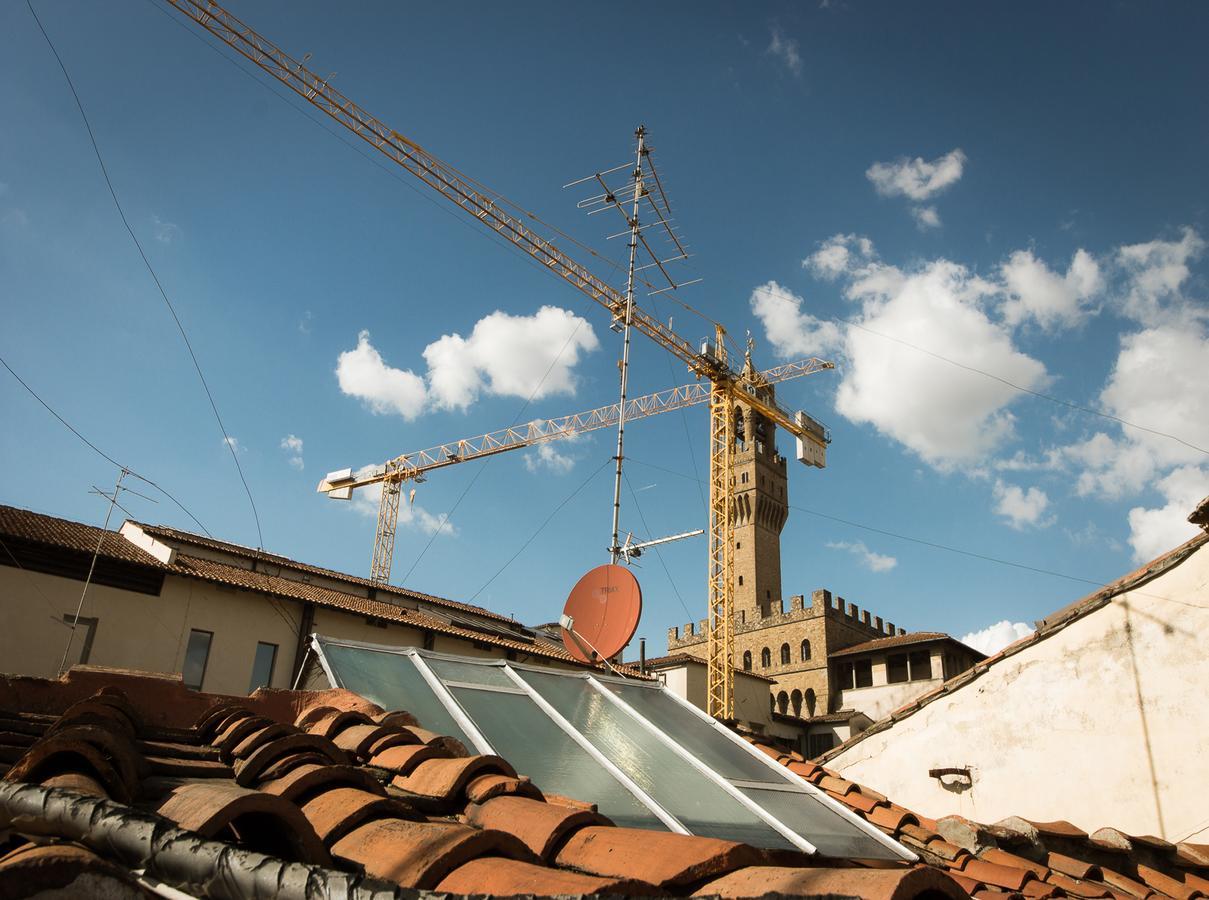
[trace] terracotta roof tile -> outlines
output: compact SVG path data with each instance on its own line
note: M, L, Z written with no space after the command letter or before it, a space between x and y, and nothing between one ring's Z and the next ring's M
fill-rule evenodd
M521 797L506 796L491 800L484 804L473 804L468 807L466 816L469 823L480 828L506 831L517 837L537 856L550 861L568 837L579 829L591 826L611 824L608 819L594 812L573 809Z
M835 896L860 897L866 900L893 900L925 894L930 897L963 898L963 893L953 881L926 867L893 870L849 868L835 869L749 867L703 884L696 896L761 897L769 894L785 896Z
M764 862L766 858L762 852L743 844L711 838L615 827L585 827L575 832L558 853L556 860L559 865L597 876L618 878L631 877L663 887L689 884Z
M0 505L0 534L6 538L17 538L81 553L91 557L100 542L99 556L157 569L165 568L161 562L116 532L12 506Z
M517 860L491 857L472 860L457 868L436 886L437 891L458 895L541 896L623 895L656 896L660 893L654 886L628 878L600 878L564 870L552 869Z

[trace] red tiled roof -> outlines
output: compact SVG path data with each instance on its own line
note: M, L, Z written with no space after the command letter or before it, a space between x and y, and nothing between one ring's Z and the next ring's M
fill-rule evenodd
M978 659L984 659L985 655L953 638L948 634L936 632L912 632L904 634L875 639L847 647L829 654L829 658L834 658L882 650L928 642L945 641L958 645L972 654Z
M161 562L114 531L107 531L101 528L11 506L0 505L0 537L19 539L91 555L96 551L100 540L99 555L111 559L163 569ZM9 562L6 555L4 561Z
M858 734L819 757L824 762L833 759L864 739L893 727L896 722L910 716L940 697L958 690L980 678L992 666L1051 636L1070 624L1107 605L1118 595L1140 587L1179 565L1209 542L1209 532L1196 536L1178 547L1162 555L1097 591L1036 622L1035 630L930 691L915 698Z
M953 815L934 821L898 806L883 795L846 779L820 765L762 743L759 738L747 736L760 749L908 847L930 865L949 874L973 897L1079 897L1086 898L1209 897L1209 846L1186 843L1174 844L1147 836L1130 836L1109 827L1089 835L1067 822L1032 822L1015 817L988 826Z
M512 619L481 607L428 594L393 585L384 585L367 579L304 563L277 554L203 536L162 525L151 525L131 521L152 537L195 545L234 555L250 561L266 562L301 572L318 575L353 585L373 589L380 593L388 593L458 610L512 624Z
M538 896L603 894L744 897L778 893L886 898L963 898L958 882L934 866L811 857L712 838L615 826L588 804L548 795L499 757L469 755L456 741L429 733L404 711L386 712L348 691L260 691L245 699L190 693L174 678L82 668L55 682L38 679L0 680L0 825L0 886L19 878L24 891L63 886L88 874L92 893L134 889L134 873L185 890L220 880L230 895L250 896L258 885L272 884L278 896L309 896L359 888L382 890L381 896L403 896L397 889L433 890L452 895Z
M0 535L91 555L101 539L102 556L155 569L166 574L186 577L361 615L531 655L581 665L563 646L537 637L531 641L518 634L514 640L495 631L481 631L467 625L449 624L434 614L404 607L383 599L371 599L327 587L178 552L172 565L165 565L118 533L18 508L0 505ZM255 559L257 551L161 527L140 525L148 534L173 537L185 542L240 554L244 559ZM464 604L393 588L388 591L380 586L380 595L394 594L411 597L438 607L456 609L511 623L510 619ZM373 583L297 563L265 553L261 559L344 579L347 583ZM636 670L623 665L626 674L636 674Z

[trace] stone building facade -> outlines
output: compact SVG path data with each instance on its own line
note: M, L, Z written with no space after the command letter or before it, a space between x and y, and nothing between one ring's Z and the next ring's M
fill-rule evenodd
M782 593L780 536L788 517L786 458L777 451L774 426L756 411L740 405L737 412L733 475L736 494L733 512L735 540L734 573L735 641L734 666L776 679L770 687L775 710L804 718L833 711L827 655L849 646L904 632L823 589L814 591L808 603L802 595L792 596L786 611ZM668 652L707 658L707 621L668 630ZM768 400L775 400L775 388L769 384L761 392Z

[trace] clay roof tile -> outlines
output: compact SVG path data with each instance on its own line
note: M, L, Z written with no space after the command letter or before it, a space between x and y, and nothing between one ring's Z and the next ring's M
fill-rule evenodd
M557 854L556 864L594 875L619 878L635 878L663 887L689 884L764 862L764 855L752 847L720 839L617 827L585 827L575 832Z

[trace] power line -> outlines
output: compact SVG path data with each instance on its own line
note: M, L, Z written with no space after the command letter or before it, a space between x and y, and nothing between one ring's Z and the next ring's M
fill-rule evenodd
M613 461L613 457L609 457L578 486L558 504L512 556L471 596L470 601L474 600L533 542L559 511L577 495L607 466Z
M653 549L677 598L689 619L693 620L693 615L684 600L673 578L663 557L659 546L654 546ZM644 529L650 538L655 536L648 525L638 499L637 494L633 488L628 476L623 476Z
M0 356L0 363L27 392L56 419L83 443L101 457L119 469L124 469L131 475L160 492L169 499L183 512L209 537L214 537L189 509L184 506L177 498L154 481L119 462L100 449L54 409L18 375L4 358Z
M46 42L62 71L79 111L108 189L120 218L136 249L174 321L187 349L237 471L252 510L258 537L258 545L263 549L263 536L259 517L254 500L233 444L228 438L228 434L213 396L184 327L157 274L150 262L128 220L112 182L87 115L73 81L62 59L36 13L31 0L27 0L27 6Z
M789 508L814 516L837 522L852 527L944 551L1001 565L1100 587L1108 586L1104 582L1033 566L956 547L879 528L805 507L789 504ZM693 476L682 472L630 457L631 461L647 467L692 480L698 480Z

